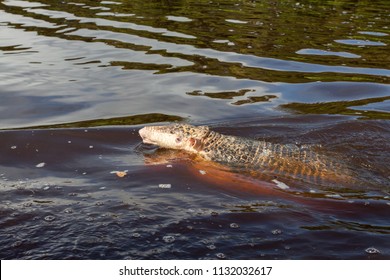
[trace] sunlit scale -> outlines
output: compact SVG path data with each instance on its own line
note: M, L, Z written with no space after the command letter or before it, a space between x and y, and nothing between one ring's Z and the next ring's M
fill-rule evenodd
M8 259L389 259L390 149L388 138L390 134L389 1L235 1L231 0L201 1L102 1L0 0L0 173L0 258ZM141 132L144 127L166 126L171 124L177 129L167 132L162 143ZM234 137L263 143L262 148L253 144L249 154L234 145ZM223 143L219 137L211 138L205 147L197 139L212 132L233 136ZM198 134L193 130L184 131L177 125L185 123L201 127ZM348 169L350 176L329 180L329 174L344 174ZM302 152L301 160L291 160L297 150ZM250 154L260 155L253 162Z

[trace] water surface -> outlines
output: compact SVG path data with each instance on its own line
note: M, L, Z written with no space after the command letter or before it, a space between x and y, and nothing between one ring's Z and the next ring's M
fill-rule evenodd
M0 193L0 256L4 259L373 259L389 259L390 156L389 17L390 4L386 1L227 1L17 1L0 1ZM182 153L162 150L142 144L138 132L141 127L154 123L168 123L174 121L210 126L219 132L279 143L294 143L320 146L323 151L344 163L357 174L357 184L310 185L284 181L291 188L286 191L274 184L251 178L237 178L235 171L225 174L229 180L217 176L219 171L198 163Z

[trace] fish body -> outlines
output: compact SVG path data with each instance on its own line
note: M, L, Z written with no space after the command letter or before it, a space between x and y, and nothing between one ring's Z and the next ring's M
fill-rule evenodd
M139 133L142 138L144 143L153 144L165 148L183 150L198 155L205 160L214 162L240 170L251 172L260 172L268 174L282 175L311 182L317 182L325 178L329 179L348 176L348 170L341 163L326 156L318 153L310 146L306 145L299 146L294 144L282 144L222 134L211 130L206 126L194 126L186 124L175 124L163 126L150 126L142 128Z

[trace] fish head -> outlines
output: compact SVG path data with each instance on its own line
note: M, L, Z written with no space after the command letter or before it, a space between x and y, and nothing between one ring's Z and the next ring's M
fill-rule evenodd
M143 140L143 143L156 145L163 148L185 150L189 152L196 153L200 151L202 147L203 139L207 136L209 132L209 128L206 126L194 126L186 124L171 124L173 125L159 126L148 126L143 128L139 130L139 134Z

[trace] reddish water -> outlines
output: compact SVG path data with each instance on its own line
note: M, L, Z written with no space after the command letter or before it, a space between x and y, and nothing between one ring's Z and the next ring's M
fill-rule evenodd
M364 177L378 183L368 186L362 185L352 187L301 189L301 193L287 195L276 188L272 190L260 181L249 188L245 183L216 180L212 169L205 169L204 175L178 152L163 151L143 145L137 133L138 127L47 130L1 131L1 188L2 196L1 219L1 234L2 258L87 258L98 259L145 258L149 259L162 258L204 259L224 256L233 259L257 258L344 259L388 258L390 253L388 248L390 193L388 161L390 148L385 140L390 134L389 123L380 121L358 122L341 118L312 118L310 127L301 125L309 120L305 116L251 121L215 127L218 131L281 142L294 141L313 143L325 143L326 149L341 153L344 158L353 158L357 168L366 167ZM110 172L126 170L127 175L122 178ZM372 255L366 251L373 247L381 252ZM338 141L328 141L337 137Z
M0 1L0 229L0 259L378 259L390 259L390 160L389 14L389 1L236 1L117 1L115 5L108 1ZM142 144L137 130L146 125L173 121L209 125L218 132L274 142L321 145L324 152L347 165L355 175L356 183L342 181L334 185L313 185L283 180L290 188L284 191L271 182L198 162L180 152L162 150Z

